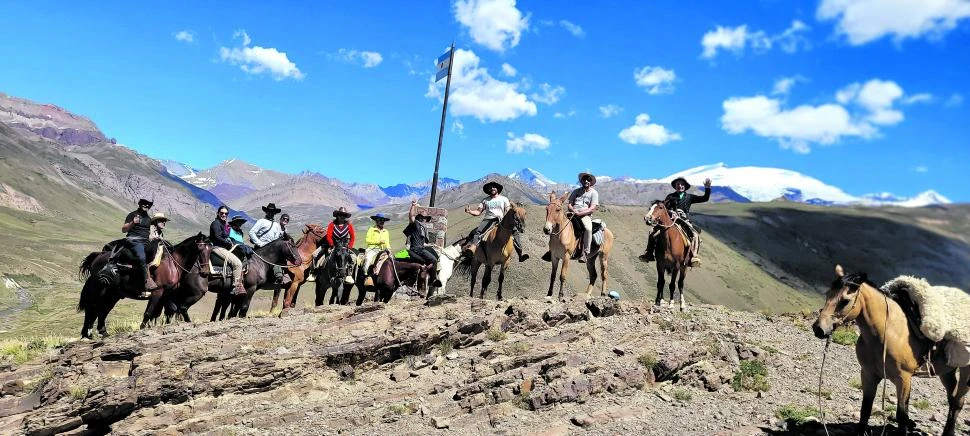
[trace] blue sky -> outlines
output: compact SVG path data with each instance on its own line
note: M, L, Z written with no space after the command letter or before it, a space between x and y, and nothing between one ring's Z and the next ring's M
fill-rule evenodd
M350 181L390 184L431 178L444 80L433 86L434 62L453 39L458 49L440 174L469 181L490 172L510 172L528 165L556 180L570 181L580 169L608 175L650 178L709 163L779 167L800 171L857 195L885 191L910 196L931 188L956 201L970 201L961 183L970 162L970 1L944 0L937 9L891 0L688 2L669 1L555 2L461 0L426 2L378 2L376 6L350 2L243 2L207 5L192 1L137 8L126 2L3 2L0 15L0 92L58 105L93 119L106 134L148 155L206 168L232 156L283 172L311 170Z

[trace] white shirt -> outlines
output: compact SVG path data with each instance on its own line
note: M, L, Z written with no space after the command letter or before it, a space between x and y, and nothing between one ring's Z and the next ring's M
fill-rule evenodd
M278 222L272 221L264 218L258 220L249 232L250 239L255 246L262 247L282 237L283 231Z
M485 198L481 204L482 209L485 211L485 219L501 219L508 211L511 207L511 203L509 199L501 195L498 195L494 198L489 197Z

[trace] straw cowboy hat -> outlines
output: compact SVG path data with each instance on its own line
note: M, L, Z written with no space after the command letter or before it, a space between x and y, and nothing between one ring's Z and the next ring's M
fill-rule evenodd
M484 185L482 189L484 193L490 195L489 191L491 187L495 187L500 195L503 190L503 186L500 184L494 181L490 181Z
M578 180L581 184L585 178L589 178L591 182L591 186L596 184L596 179L594 175L590 173L586 172L580 172L578 176Z
M158 212L153 215L151 219L151 223L160 222L158 221L165 222L169 221L170 220L166 217L165 217L164 213Z
M686 179L682 177L677 177L679 178L676 178L670 183L673 188L676 189L676 183L679 181L683 182L685 186L685 190L690 190L691 186L686 180Z
M341 206L339 209L335 210L332 214L334 218L341 216L347 218L351 217L351 215L346 209L346 208Z
M270 202L265 206L261 207L265 214L266 213L270 213L275 214L281 212L281 209L280 209L276 207L275 203Z
M147 205L149 208L153 206L153 201L151 201L143 198L138 200L138 206L140 207L144 205Z
M382 221L386 222L391 220L385 214L381 213L378 213L369 217L375 221Z
M229 222L230 225L235 225L238 221L239 225L241 225L249 220L240 215L236 215L232 217L232 218Z

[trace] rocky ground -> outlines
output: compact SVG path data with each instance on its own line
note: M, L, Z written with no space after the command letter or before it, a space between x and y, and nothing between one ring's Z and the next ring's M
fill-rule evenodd
M635 302L600 299L559 304L533 300L491 301L445 298L430 306L396 300L389 305L370 304L357 308L336 306L291 311L282 316L196 324L177 324L118 335L103 341L73 343L39 361L0 370L0 434L104 433L131 434L426 434L440 432L467 434L825 434L816 421L818 378L823 346L808 330L811 320L801 315L767 317L757 313L731 311L719 306L693 306L685 313ZM858 369L851 346L830 345L823 394L831 434L849 434L859 406ZM939 434L946 411L944 392L937 380L916 380L911 410L921 431ZM886 408L895 407L890 393ZM871 424L884 422L878 415Z

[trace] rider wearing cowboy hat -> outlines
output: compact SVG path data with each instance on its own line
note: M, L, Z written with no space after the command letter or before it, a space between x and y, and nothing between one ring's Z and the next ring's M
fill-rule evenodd
M162 213L157 211L152 217L150 222L149 239L150 242L164 240L164 232L165 224L170 220Z
M484 232L491 227L498 224L502 219L511 209L511 203L509 199L501 194L504 186L494 181L489 181L483 186L483 190L488 196L474 209L466 205L464 211L473 216L485 215L485 217L473 232L471 236L469 245L465 248L466 254L474 255L477 246L480 242ZM518 255L519 262L523 262L529 258L528 253L524 255L518 232L514 230L512 235L513 245Z
M249 234L251 242L258 248L266 245L280 238L283 234L283 230L279 223L275 222L274 217L282 210L275 206L272 202L262 208L266 216L258 220L250 230Z
M587 172L582 172L578 174L578 180L580 187L572 191L568 197L567 206L569 212L573 213L574 217L579 218L584 230L583 235L583 240L582 253L577 262L585 263L590 252L592 243L592 219L591 215L598 209L599 203L599 198L598 193L593 187L596 183L595 176Z
M432 225L431 223L432 217L417 212L417 202L412 200L409 210L409 223L403 231L407 239L409 257L414 260L426 264L436 264L438 260L437 252L429 246L432 242L431 235Z
M709 200L711 192L711 179L705 179L704 183L705 191L703 195L698 195L687 193L691 186L683 177L677 177L671 182L671 186L675 189L675 192L667 195L663 202L665 207L669 212L678 214L689 224L682 227L691 239L696 241L692 246L692 251L691 266L695 266L700 263L700 259L697 255L697 242L693 230L693 225L690 221L689 211L692 204L706 202ZM656 239L660 233L661 227L655 226L648 238L648 244L646 253L638 257L642 260L648 262L655 260L654 249L656 243ZM649 218L645 216L645 221Z
M390 244L389 231L384 228L385 223L391 219L381 212L369 217L374 221L375 225L369 228L366 233L365 238L366 250L365 248L363 270L366 277L365 282L365 286L372 286L373 282L370 269L379 254L384 251L391 249Z
M138 209L128 214L122 227L122 232L126 232L126 239L135 255L138 264L137 268L144 276L144 291L150 291L157 287L149 272L147 262L145 250L150 234L150 218L147 211L152 207L153 202L145 199L139 199L138 204Z

